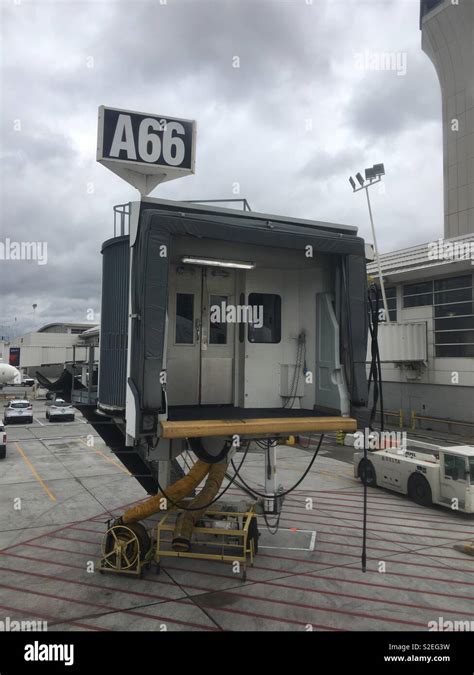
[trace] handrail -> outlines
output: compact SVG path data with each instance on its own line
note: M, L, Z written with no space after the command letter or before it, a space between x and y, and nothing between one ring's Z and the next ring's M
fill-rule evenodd
M383 413L384 417L387 416L397 417L399 421L399 428L402 429L404 425L404 414L402 409L397 410L399 411L384 411ZM379 412L378 410L378 414L380 414Z
M450 425L456 425L463 426L474 427L474 423L455 420L443 418L437 418L428 416L418 415L414 409L411 413L411 424L410 426L411 430L416 430L416 424L417 420L424 421L430 421L438 423L442 423Z
M246 198L233 198L231 199L216 199L204 200L200 199L186 200L182 200L186 203L204 204L217 203L242 203L242 210L251 212L252 210Z
M130 202L128 203L115 205L113 208L114 212L114 237L121 236L125 235L129 233L130 206ZM119 230L119 234L117 236L117 230Z

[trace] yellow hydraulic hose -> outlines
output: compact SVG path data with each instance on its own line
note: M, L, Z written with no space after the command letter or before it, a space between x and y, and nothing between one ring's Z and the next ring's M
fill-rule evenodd
M195 487L203 480L208 473L211 465L198 459L188 473L165 490L167 496L175 502L177 502L190 494ZM127 510L122 517L123 524L126 524L142 520L160 511L166 510L171 504L166 504L166 497L160 492L145 501Z
M228 465L226 462L211 465L206 482L204 486L197 497L189 504L189 508L198 509L202 504L203 508L199 510L185 511L178 516L174 531L172 545L173 550L178 551L188 551L190 547L190 542L194 527L196 523L201 517L207 509L207 505L212 501L217 494L222 484Z

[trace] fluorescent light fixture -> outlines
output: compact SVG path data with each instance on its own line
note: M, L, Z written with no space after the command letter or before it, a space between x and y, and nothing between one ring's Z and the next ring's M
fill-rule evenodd
M354 180L351 175L351 177L349 177L349 181L354 191L356 188L356 184Z
M366 168L365 171L365 176L366 180L372 180L376 178L376 174L375 173L374 168Z
M364 186L364 180L360 172L356 174L356 178L362 187Z
M257 266L254 262L227 260L208 258L204 258L186 255L181 258L182 263L206 266L210 266L223 268L246 269L253 269Z
M374 172L377 176L384 175L385 175L385 173L384 164L380 163L382 164L375 164L373 167Z

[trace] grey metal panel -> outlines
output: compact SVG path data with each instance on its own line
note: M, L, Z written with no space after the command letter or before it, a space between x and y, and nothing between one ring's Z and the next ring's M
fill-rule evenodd
M228 404L233 402L233 357L224 357L211 357L202 360L201 384L201 404Z
M381 323L378 328L378 336L380 356L381 362L413 362L418 361L425 362L427 359L427 322L409 322L397 323ZM371 361L370 349L368 349L367 362Z
M316 297L317 308L316 317L316 405L328 408L341 409L338 386L333 380L333 375L340 366L339 339L339 330L334 313L330 308L331 294L325 293L318 293Z
M274 224L279 223L292 224L325 231L339 232L345 235L357 236L357 227L351 225L339 224L300 218L293 218L285 216L252 211L239 211L234 208L219 207L200 204L190 201L181 202L173 200L169 200L147 197L141 202L133 202L143 207L163 211L168 210L176 213L177 211L188 215L192 213L203 215L208 215L212 217L217 215L228 216L238 219L244 218L248 221L261 221Z
M129 236L122 236L107 241L102 245L103 263L100 350L99 375L99 406L106 410L117 409L125 409L125 397L127 373L126 365L127 355L127 339L129 272Z

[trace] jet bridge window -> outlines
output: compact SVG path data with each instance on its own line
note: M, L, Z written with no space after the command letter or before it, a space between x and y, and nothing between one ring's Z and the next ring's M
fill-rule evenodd
M217 295L210 295L210 304L211 310L210 315L209 344L227 344L227 326L225 313L228 299L227 296Z
M444 462L445 476L453 479L454 480L465 480L466 476L466 467L465 458L459 456L444 454Z
M252 293L249 296L250 316L248 330L248 341L254 343L279 343L281 340L281 296L274 294Z
M176 344L193 344L194 310L194 294L178 293L176 297L176 316L175 339Z

